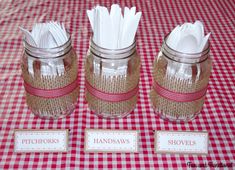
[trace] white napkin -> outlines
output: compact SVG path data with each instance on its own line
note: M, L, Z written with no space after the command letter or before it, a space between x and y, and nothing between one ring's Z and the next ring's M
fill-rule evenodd
M196 21L194 24L190 23L185 23L181 26L177 25L169 35L166 41L167 45L176 51L178 51L184 53L199 53L203 51L207 44L211 33L208 33L205 37L204 34L204 27L201 21ZM176 78L183 79L191 79L192 77L192 70L190 65L181 63L169 62L169 64L167 68L167 74L171 76L175 76ZM200 64L197 64L197 77L195 78L199 78L200 74Z
M27 43L35 47L42 48L54 48L62 45L68 41L68 37L63 22L61 25L61 23L50 21L52 22L42 23L36 23L33 27L31 32L21 27L20 28L21 30L24 34L26 38ZM48 58L48 60L44 62L46 63L41 62L41 74L44 76L51 76L62 75L64 72L64 65L63 60L59 59L57 61L53 61ZM34 75L33 64L34 59L32 58L28 58L28 70L30 74Z

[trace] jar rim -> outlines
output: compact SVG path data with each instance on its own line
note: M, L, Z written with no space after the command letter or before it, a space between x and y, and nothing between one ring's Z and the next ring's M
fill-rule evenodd
M60 48L64 46L70 41L71 41L71 37L69 32L67 31L66 31L68 38L68 40L64 43L62 45L50 48L46 48L36 47L32 45L27 42L25 37L23 38L23 42L28 46L31 48L39 49L44 50L49 50L56 49Z
M90 41L90 52L92 53L98 57L105 59L113 59L111 60L124 59L130 57L134 52L135 54L136 48L136 37L133 42L130 46L124 48L114 49L110 49L102 47L96 44L93 40L93 36L91 36Z
M136 44L136 38L134 38L134 40L132 44L126 47L122 48L114 49L110 49L102 47L95 43L93 39L93 34L90 39L91 42L96 46L104 50L110 50L115 51L119 51L131 48L132 46Z
M176 61L181 62L181 60L183 60L182 62L189 63L193 63L202 62L207 59L209 55L208 55L210 51L210 41L208 41L208 42L205 49L202 50L204 51L193 53L187 53L178 51L170 47L167 43L167 39L170 33L169 33L164 37L163 46L162 44L163 53L169 58Z
M51 58L58 58L63 55L69 52L72 47L71 46L71 37L69 32L67 31L66 31L68 38L68 40L63 44L56 47L48 48L42 48L33 46L27 42L25 36L23 39L23 44L25 48L26 53L27 53L32 57L34 58L47 59L50 57ZM48 56L49 54L49 57L45 57ZM54 56L51 56L52 55Z

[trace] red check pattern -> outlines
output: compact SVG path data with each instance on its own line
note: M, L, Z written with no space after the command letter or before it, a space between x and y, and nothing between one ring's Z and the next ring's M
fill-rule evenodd
M26 1L22 0L14 1L2 0L0 4L0 169L143 169L182 169L189 168L190 161L191 165L207 164L209 168L216 165L233 163L233 167L226 167L231 170L235 168L235 88L235 14L235 0L229 0L187 0L150 0L146 1L140 0L127 0L119 1L120 6L136 6L138 11L143 12L138 31L137 39L138 49L142 62L139 96L138 104L135 109L127 118L111 120L99 118L90 112L84 99L84 89L85 85L84 72L84 59L86 55L91 30L86 13L86 9L90 9L97 4L111 6L112 2L107 0L93 1L89 0L85 1L52 1L48 0ZM202 112L195 120L184 124L177 124L166 122L155 116L149 100L149 93L152 82L152 63L160 48L164 36L172 30L176 25L186 22L193 22L198 19L203 21L206 29L205 33L211 32L211 56L213 60L213 69L206 97L206 101ZM66 118L58 120L43 120L34 116L28 108L25 102L23 83L20 66L20 61L23 48L22 41L22 35L17 26L23 26L30 29L35 22L45 22L43 21L55 20L64 22L67 28L72 34L73 45L77 52L79 60L78 61L80 94L75 112ZM65 153L28 153L24 154L14 153L13 129L54 129L70 129L69 144L69 151ZM210 136L209 147L209 154L205 156L197 155L159 154L154 153L154 130L175 130L208 131ZM139 143L139 153L105 153L84 153L84 128L121 129L139 130L140 134Z

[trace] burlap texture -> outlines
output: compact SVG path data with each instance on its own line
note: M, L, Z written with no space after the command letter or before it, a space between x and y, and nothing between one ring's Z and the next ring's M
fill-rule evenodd
M206 87L208 83L210 74L211 66L211 61L209 60L200 63L201 71L199 78L200 79L196 79L196 75L197 74L193 73L192 79L180 79L166 74L168 60L162 55L158 60L155 60L153 70L153 83L156 82L161 86L171 91L182 93L192 93L200 90ZM157 94L153 87L150 94L151 101L156 112L165 118L172 120L179 120L186 121L192 118L201 111L204 103L205 97L191 102L178 102L167 99ZM192 69L196 70L196 65L192 65Z
M63 60L64 64L65 70L64 74L56 76L45 76L41 75L40 70L35 68L41 68L37 64L41 65L39 60L35 62L34 69L34 75L29 74L26 64L22 64L22 74L24 81L33 87L43 89L53 89L65 87L73 82L77 79L77 58L76 54L74 50L70 50L70 52L65 55ZM54 119L63 117L70 113L74 110L75 106L78 97L79 91L78 87L70 93L66 95L60 97L54 98L45 98L32 95L26 92L26 101L28 105L32 112L42 118L50 118ZM26 55L28 54L23 54Z
M139 57L135 56L135 57L132 56L131 62L129 61L127 74L125 75L108 76L103 72L101 70L101 74L97 73L94 73L92 68L93 66L93 59L92 55L88 55L85 64L85 73L86 79L90 84L93 87L103 92L108 93L124 93L128 92L138 86L139 79L140 65L140 61ZM138 93L134 96L128 100L123 101L119 102L110 102L97 98L92 95L86 90L86 99L88 103L90 109L94 111L95 113L104 117L114 118L115 117L122 117L124 116L133 110L136 104L138 97ZM136 53L133 55L137 55Z

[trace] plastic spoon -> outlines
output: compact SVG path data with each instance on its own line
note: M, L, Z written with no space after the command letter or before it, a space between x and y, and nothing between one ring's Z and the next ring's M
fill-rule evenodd
M180 40L180 43L177 44L177 50L183 53L195 53L197 49L197 40L194 36L189 34L190 35L183 36L185 37Z
M203 39L198 49L198 52L204 51L203 50L206 46L207 44L211 33L208 33Z

